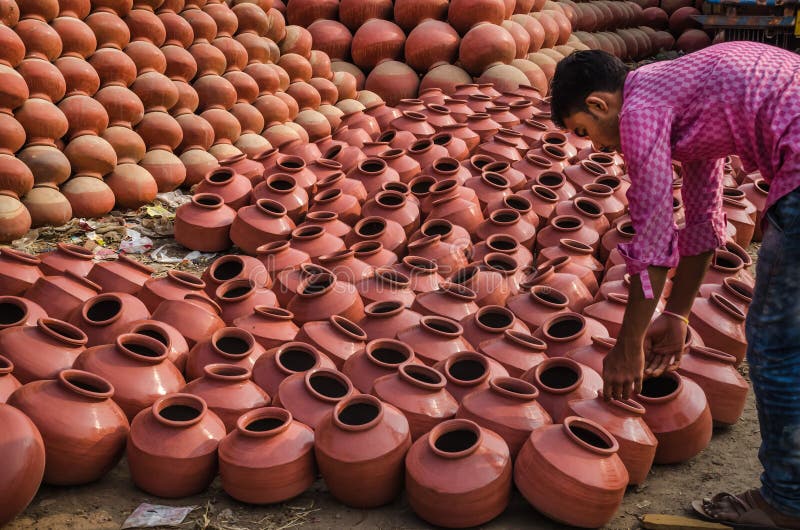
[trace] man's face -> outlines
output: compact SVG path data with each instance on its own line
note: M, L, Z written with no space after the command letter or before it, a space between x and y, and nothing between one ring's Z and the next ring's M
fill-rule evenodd
M604 152L620 151L619 122L618 113L610 110L603 112L599 112L590 108L588 111L579 111L567 117L563 120L566 127L576 135L582 137L588 137L594 145L596 150Z

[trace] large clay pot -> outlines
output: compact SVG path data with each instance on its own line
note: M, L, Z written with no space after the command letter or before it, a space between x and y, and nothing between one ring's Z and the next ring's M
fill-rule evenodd
M170 394L157 400L152 407L142 411L131 424L126 453L132 480L137 487L152 495L167 498L181 498L199 493L206 489L213 479L217 470L217 447L226 434L222 421L207 406L201 398L187 394Z
M514 330L529 333L530 331L525 324L515 317L511 311L501 306L492 305L488 305L481 308L473 314L464 317L460 322L464 332L463 336L470 344L477 345L481 344L484 340L489 340L499 337L507 330Z
M484 21L499 25L506 17L506 9L504 0L456 0L450 2L447 15L447 20L460 34L464 35L472 27L478 23Z
M10 296L0 296L0 330L20 326L35 326L40 318L47 318L47 313L36 303L20 297Z
M0 331L0 350L14 365L14 375L22 384L43 379L55 379L60 371L73 367L75 360L85 348L87 340L86 335L79 329L65 322L50 318L43 318L38 321L36 326L20 326Z
M201 279L205 284L205 292L210 296L214 296L219 286L228 281L246 279L251 281L256 287L272 287L272 279L261 261L253 257L230 254L217 259L204 271Z
M86 276L92 268L94 264L93 259L94 255L91 251L80 246L66 243L59 243L56 250L45 254L42 258L40 269L44 275L60 275L69 270L81 276Z
M401 58L406 38L402 28L387 20L371 19L358 27L353 36L351 51L353 61L356 65L365 70L370 70L384 60L397 60Z
M341 371L347 360L357 352L363 349L366 345L367 335L361 328L351 321L337 314L324 321L316 321L306 322L300 329L295 340L312 345L332 361Z
M9 403L26 414L37 427L45 443L46 463L44 481L49 484L66 486L81 485L96 481L108 473L121 458L129 428L128 422L123 411L112 399L116 390L106 379L84 371L70 369L61 371L56 380L43 380L26 384L13 395Z
M183 372L188 354L189 348L187 341L176 328L168 324L154 320L142 320L134 323L124 332L143 335L154 339L164 344L167 350L167 357L176 367L181 372Z
M181 392L201 397L212 411L223 421L228 432L235 430L238 418L248 411L270 405L270 397L251 380L251 370L245 367L225 364L211 364L204 367L204 376L194 380L185 386Z
M411 32L416 27L417 27L427 19L440 20L446 20L448 4L446 0L399 0L394 2L394 19L397 24L407 32Z
M415 358L413 350L409 346L402 342L390 339L375 339L367 343L365 348L349 357L343 366L342 371L351 381L356 389L364 393L368 393L372 391L374 383L378 378L395 373L402 366L409 364L422 364Z
M101 286L103 292L118 292L130 294L138 293L146 281L150 278L154 271L152 268L131 258L120 254L115 261L102 261L95 263L87 275L88 279Z
M325 319L336 314L357 322L364 316L364 305L354 285L344 282L337 281L331 273L323 273L311 277L305 280L298 288L297 294L292 298L287 307L291 311L296 315L296 322L301 325L306 322Z
M674 372L668 372L661 376L644 380L641 392L636 399L643 404L646 410L644 419L659 442L654 461L659 464L670 464L682 462L691 459L706 447L710 441L712 433L712 418L707 399L702 389L693 381Z
M539 402L548 412L557 424L569 415L568 404L571 400L594 398L603 387L603 381L600 375L592 369L569 359L548 359L522 375L521 379L528 381L540 390Z
M295 374L301 374L316 368L334 368L333 362L313 347L308 344L300 342L287 342L269 351L258 359L252 369L254 382L275 400L281 382L288 377Z
M395 105L402 99L416 96L419 88L419 78L412 68L404 63L397 61L387 60L377 65L370 73L365 82L365 88L378 94L390 105Z
M175 240L190 249L208 252L216 252L228 249L232 244L230 237L230 228L235 218L235 211L224 203L223 199L219 195L204 193L192 197L192 202L184 204L176 210L175 233Z
M728 353L736 357L736 365L740 364L744 358L747 345L744 328L745 313L726 297L713 292L708 299L696 298L689 317L690 325L700 334L706 346Z
M372 393L384 402L391 404L403 412L409 422L412 440L415 440L423 436L439 423L454 417L459 406L457 400L445 389L446 381L440 373L430 367L409 363L403 365L394 373L379 378L374 383Z
M203 340L192 346L188 355L185 368L186 380L190 381L203 376L205 366L212 364L217 364L221 363L253 369L256 362L265 352L250 333L244 330L231 327L224 327L217 330L207 339Z
M545 360L546 343L526 333L513 330L506 330L502 336L482 342L477 347L477 351L500 364L512 377L519 377L525 372L533 368Z
M373 508L389 503L401 493L403 487L405 454L411 445L411 439L408 422L403 414L391 405L383 403L373 396L356 395L339 402L334 409L318 426L315 432L315 452L321 475L334 498L348 506L360 508Z
M120 334L114 343L93 347L86 350L77 358L73 366L77 369L88 371L106 379L114 386L114 400L131 421L142 410L152 405L156 399L169 393L179 391L185 384L183 377L178 369L167 358L167 346L152 338L137 334Z
M390 300L379 301L368 304L364 309L365 317L357 323L363 330L370 341L381 338L393 338L398 332L418 324L423 315L409 309L402 300Z
M621 401L605 401L601 396L594 398L570 401L568 405L570 415L577 416L591 420L602 426L612 434L619 444L618 455L628 471L630 484L642 484L646 479L654 459L658 442L643 418L645 411L644 407L633 400Z
M261 306L274 307L278 305L276 296L271 290L258 286L253 279L241 279L239 280L229 280L218 287L214 297L221 309L220 316L228 325L232 325L237 318L251 314L255 307Z
M167 272L166 276L158 278L151 278L144 283L141 289L137 294L139 298L151 312L155 311L164 300L182 300L188 294L204 295L204 290L206 286L205 282L193 274L182 271L172 270Z
M449 282L443 282L436 291L418 294L411 308L424 315L434 315L452 319L459 322L479 309L475 301L477 297L474 291L462 285Z
M443 64L451 64L456 61L460 39L457 32L447 23L437 20L426 20L409 30L408 37L405 42L405 60L416 72L425 73L434 67Z
M426 316L421 319L417 325L404 330L397 330L398 340L410 346L417 358L429 365L445 360L452 355L458 352L472 350L473 346L462 337L463 329L459 323L447 318L435 316Z
M707 398L713 421L718 424L727 425L734 425L740 417L745 406L749 385L735 368L736 358L732 355L715 349L699 346L692 346L682 356L678 373L697 383L703 390Z
M202 341L212 336L215 331L224 327L225 323L219 316L221 310L216 303L204 296L195 293L185 294L184 299L163 301L153 313L152 318L170 325L177 329L184 337L191 348L198 342Z
M236 428L219 443L219 469L223 490L236 500L250 504L272 504L286 501L304 492L311 486L315 479L314 434L310 428L292 418L291 413L283 409L268 407L253 410L242 415L236 423Z
M490 380L496 377L507 377L508 373L500 364L474 351L462 351L452 355L445 360L438 363L433 367L443 373L447 382L447 389L459 403L468 395L483 388L488 388Z
M64 276L44 276L38 279L34 284L25 294L26 298L40 305L50 317L66 320L83 302L96 295L101 290L98 285L68 270Z
M434 525L455 528L478 526L488 522L503 512L508 504L511 490L512 468L508 446L500 436L468 420L455 419L436 426L430 433L415 442L406 457L406 478L408 499L413 511L424 520ZM456 485L452 480L453 476L460 477Z
M0 356L0 404L6 403L11 394L22 385L12 374L14 367L13 363L5 357Z
M275 404L283 407L290 411L298 420L315 430L334 409L337 404L356 393L352 384L346 376L332 368L315 368L303 373L299 373L289 376L281 382L275 399Z
M568 305L569 300L567 295L555 288L544 285L535 285L517 295L508 298L505 305L532 330L536 331L548 320L553 316L569 312Z
M471 420L501 436L508 445L512 460L516 458L518 453L532 432L541 427L552 424L552 419L536 400L539 394L538 390L529 383L509 377L498 377L490 381L488 388L483 388L464 397L458 410L456 417Z
M14 407L0 403L0 423L3 427L0 436L0 443L4 448L4 453L9 462L4 467L0 489L0 496L4 501L0 510L0 524L4 525L12 520L27 507L34 497L41 483L45 466L45 451L42 438L33 422L24 414Z
M70 322L84 332L88 339L87 346L91 347L101 345L110 344L134 322L148 319L150 314L146 307L137 297L124 293L105 293L89 299L73 312Z
M248 331L263 348L268 350L295 339L299 330L292 320L294 316L291 312L277 307L255 306L252 313L236 318L232 324L236 327Z
M515 466L514 481L522 494L538 511L562 524L591 528L603 526L613 518L622 501L629 478L626 469L618 455L619 444L608 431L595 422L577 417L568 417L563 424L548 426L534 431L519 453Z
M207 174L203 181L196 187L196 193L203 193L216 194L223 198L224 203L232 209L237 210L251 202L252 186L248 178L228 167L222 167Z
M37 279L43 275L39 267L41 263L40 258L26 253L9 248L4 248L0 250L0 292L4 295L18 296L22 294L34 284Z
M369 0L365 1L357 0L345 0L339 4L339 20L352 31L356 31L363 23L372 18L383 19L388 20L392 18L393 8L391 0Z

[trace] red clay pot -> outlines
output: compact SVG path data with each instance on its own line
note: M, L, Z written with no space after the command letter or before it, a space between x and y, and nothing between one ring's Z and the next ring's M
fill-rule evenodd
M466 396L462 401L457 413L456 417L473 421L499 435L507 442L512 460L515 458L533 430L552 424L552 420L549 415L536 401L539 391L529 383L509 377L498 377L490 381L489 387L478 390Z
M477 351L499 364L513 377L519 377L525 372L532 369L548 358L545 354L546 344L542 340L522 332L507 329L502 336L482 342L477 346Z
M338 403L353 395L356 391L347 377L332 368L315 368L308 371L291 375L281 382L275 400L275 404L283 407L290 411L298 420L315 430L330 413Z
M689 319L690 324L702 338L706 346L723 351L736 357L737 367L742 361L746 352L747 341L744 332L744 326L745 314L724 296L712 292L708 299L698 298L694 302Z
M559 314L567 313L569 300L565 294L557 289L544 285L533 285L526 291L507 299L506 306L532 330L536 331L550 318Z
M216 194L223 198L224 203L232 209L237 210L244 206L250 204L253 190L250 180L246 176L235 172L231 167L223 167L212 171L206 175L204 179L196 188L196 193Z
M152 278L146 281L138 293L139 298L151 312L155 311L164 300L182 300L188 294L194 294L204 296L205 282L191 273L176 271L168 271L166 276L158 278Z
M447 318L436 316L426 316L421 319L417 325L397 332L397 339L411 347L418 359L429 365L433 365L448 358L456 353L473 349L473 345L468 342L462 337L463 329L459 323Z
M280 308L260 305L254 307L252 313L236 318L233 323L235 327L248 331L263 348L267 350L274 348L286 342L295 340L299 329L292 321L294 316L291 312Z
M214 296L219 286L228 281L233 280L248 279L252 281L255 286L268 288L272 286L272 279L261 261L252 257L232 254L223 256L215 260L203 273L201 278L205 283L204 291L210 296Z
M219 443L219 470L223 489L236 500L250 504L272 504L287 501L306 491L313 484L316 474L314 456L314 433L310 428L292 418L288 411L273 407L254 409L242 415L236 423L236 427Z
M119 406L111 399L115 392L114 388L106 379L80 370L65 370L59 373L57 380L43 380L30 383L17 390L8 403L26 414L36 426L45 444L46 465L44 476L44 483L64 486L81 485L96 481L108 473L121 458L129 428L128 421Z
M259 306L274 307L278 305L276 296L271 290L257 286L252 279L241 279L239 280L229 280L218 287L214 297L221 309L220 318L229 325L233 325L235 319L252 314L255 308Z
M56 250L45 254L41 259L40 270L45 275L61 275L69 270L81 276L86 276L92 268L94 264L93 259L94 255L91 251L80 246L66 243L59 243Z
M8 399L14 391L21 387L21 384L12 374L14 367L13 363L8 359L6 357L0 356L0 404L6 403Z
M390 339L374 339L367 343L365 348L357 352L348 358L343 365L342 371L351 381L356 389L364 393L368 393L372 390L374 383L378 378L395 373L402 366L409 364L422 364L419 360L415 358L413 350L409 346L402 342Z
M7 295L17 296L21 295L35 283L37 279L44 275L39 268L41 262L40 258L26 253L9 248L4 248L0 250L0 293Z
M375 382L371 393L380 399L396 407L405 415L410 425L411 436L414 441L422 436L436 425L455 416L459 404L445 388L446 384L444 377L438 372L428 367L411 363L403 365L394 373L380 377Z
M408 308L402 300L397 300L390 297L389 299L368 304L364 309L364 318L358 322L359 327L365 332L369 341L381 338L393 338L399 332L417 324L423 316Z
M602 390L603 384L602 379L599 374L590 368L569 359L548 359L522 375L520 378L531 383L540 390L539 403L548 411L555 422L561 422L568 414L567 403L575 399L587 399L596 397L598 392Z
M259 360L253 368L253 381L275 400L280 383L289 376L317 368L334 368L333 362L315 348L308 344L300 342L287 342L267 352L259 358Z
M248 368L223 364L211 364L204 367L204 376L191 382L184 387L181 392L201 397L212 411L223 421L228 432L235 430L238 418L248 411L270 405L270 398L263 390L250 380L251 372Z
M623 463L618 455L619 444L608 431L593 421L570 416L563 425L546 426L535 431L524 445L518 456L513 480L522 494L538 511L563 524L585 527L601 527L613 518L622 501L629 478Z
M65 322L50 318L43 318L38 321L36 326L18 326L0 331L0 345L4 354L14 365L14 375L22 384L42 379L54 379L61 370L71 368L76 358L85 348L87 339L84 333L77 328Z
M167 358L166 346L153 338L137 334L120 334L114 343L88 348L76 359L73 367L93 373L108 380L114 387L114 400L131 421L141 410L150 406L160 397L179 390L186 384L180 372Z
M132 422L127 447L127 458L132 480L142 490L152 495L167 498L180 498L196 494L206 489L213 479L217 469L217 446L225 435L225 429L221 420L209 410L201 398L187 394L171 394L156 401L152 407L141 412Z
M217 304L205 296L195 293L191 293L178 300L164 300L152 315L153 320L161 321L174 327L182 334L191 348L198 342L211 337L215 331L224 327L225 323L219 316L221 310Z
M409 502L413 511L425 521L438 526L458 527L479 526L491 520L503 512L508 504L511 490L512 466L508 447L501 437L469 420L457 419L438 425L429 433L415 442L406 457L406 479ZM454 486L452 479L455 475L459 477L458 485Z
M217 252L228 249L232 244L230 237L230 228L235 218L235 211L224 203L223 198L218 195L207 193L192 196L192 202L184 204L176 210L175 231L175 238L179 243L188 248L205 252Z
M508 373L500 364L483 355L473 351L462 351L454 354L443 361L436 363L433 367L443 373L447 382L447 389L456 400L460 403L466 395L488 386L490 380L496 377L507 377Z
M475 300L477 296L474 291L461 285L448 282L443 282L436 291L418 294L411 308L424 315L434 315L460 321L478 310Z
M21 297L11 296L0 296L0 330L20 326L35 326L40 318L47 318L47 314L42 307L36 303Z
M130 294L135 294L139 292L146 281L150 279L155 270L150 267L124 255L119 255L115 261L99 261L93 265L86 278L101 286L103 292L118 292Z
M733 425L738 421L744 408L749 387L748 383L739 373L735 366L736 358L732 355L711 348L692 346L683 355L678 373L696 382L703 390L707 398L713 421L718 424L727 425Z
M478 345L485 340L490 340L499 337L507 330L514 330L529 333L530 331L524 323L517 319L511 311L503 307L495 305L488 305L481 308L473 314L468 315L459 322L464 330L463 336L470 344Z
M712 433L712 418L707 399L702 389L693 381L673 372L668 372L661 376L644 380L642 392L635 398L643 404L646 410L644 420L658 440L658 445L655 457L655 463L662 464L678 463L691 459L706 447L710 441Z
M106 293L93 297L86 301L74 311L69 321L84 332L88 339L87 346L90 347L115 343L115 339L127 330L132 323L150 318L150 314L145 305L135 296L125 293Z
M167 350L167 359L171 361L181 373L184 370L189 350L189 346L186 340L177 329L170 325L156 320L142 320L134 323L127 329L123 332L130 333L142 335L152 338L164 344Z
M402 492L405 455L411 443L408 421L400 411L391 405L383 403L374 397L357 395L348 398L337 404L332 413L321 422L315 433L315 452L321 474L333 496L345 505L360 508L378 507L391 502Z
M343 317L335 315L324 321L314 321L305 323L300 329L295 340L306 343L313 346L334 362L337 369L342 369L347 360L357 352L363 349L366 345L367 335L359 326Z
M287 308L295 314L297 323L301 325L308 321L323 320L336 314L355 321L360 320L364 313L364 306L356 288L352 284L337 281L331 273L324 273L310 277L299 286L297 293L288 304Z
M190 349L187 359L185 370L186 380L191 381L203 376L205 365L221 363L252 369L259 358L265 354L265 350L258 344L250 333L241 329L230 327L223 327L214 332L210 338L197 343Z
M98 285L68 270L64 276L44 276L37 280L31 288L26 291L25 297L41 306L51 317L65 320L84 302L97 294L101 290Z
M0 514L0 524L4 525L11 521L29 505L39 488L45 468L45 451L42 438L33 422L24 414L12 406L0 404L0 421L5 427L2 434L2 442L9 462L4 471L3 479L0 483L0 495L4 500Z

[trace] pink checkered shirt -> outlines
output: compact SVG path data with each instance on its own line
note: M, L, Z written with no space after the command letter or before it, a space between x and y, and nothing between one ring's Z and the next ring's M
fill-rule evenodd
M770 185L767 208L800 185L800 56L778 48L752 42L732 42L713 46L677 59L648 65L631 72L626 79L620 121L621 148L624 154L632 184L628 192L629 208L636 234L632 242L620 246L630 274L640 274L646 297L652 297L647 266L675 267L681 255L696 255L724 244L726 221L722 208L722 182L724 157L734 154L739 155L747 172L758 170ZM681 162L683 170L682 194L686 217L686 227L679 231L673 220L671 163L673 159Z

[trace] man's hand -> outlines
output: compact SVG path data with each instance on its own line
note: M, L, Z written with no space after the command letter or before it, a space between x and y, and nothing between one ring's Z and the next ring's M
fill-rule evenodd
M624 340L620 337L614 347L604 358L603 376L604 384L603 392L605 400L614 399L628 399L637 394L641 391L644 365L644 355L641 344L636 341Z
M683 353L688 327L686 323L676 317L662 314L654 320L648 329L645 339L644 348L646 363L644 373L645 377L658 377L666 371L672 371L678 368Z

